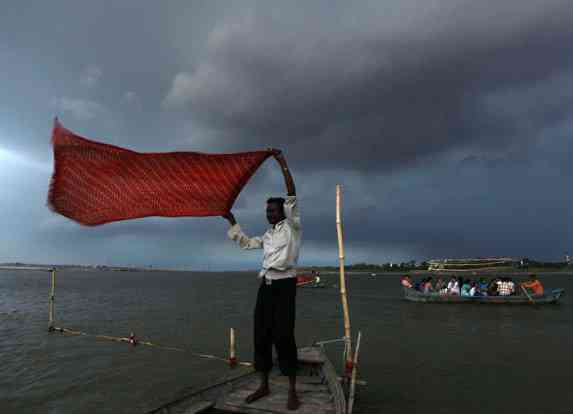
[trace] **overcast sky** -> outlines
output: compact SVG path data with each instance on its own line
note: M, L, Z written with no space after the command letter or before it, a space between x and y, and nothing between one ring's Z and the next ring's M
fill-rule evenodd
M235 152L275 147L283 149L297 185L304 230L300 264L335 264L337 260L335 217L335 184L342 184L347 261L380 263L450 257L504 256L562 260L566 253L573 254L573 162L573 8L570 0L500 0L276 1L147 1L29 1L3 0L0 23L0 261L164 266L200 269L253 269L259 264L261 252L242 252L226 238L227 223L221 218L147 218L85 228L47 210L46 199L53 163L50 139L53 117L57 115L66 127L86 137L143 152L183 150L211 152ZM265 199L285 192L281 174L274 160L269 159L246 186L233 209L238 220L250 235L265 232Z

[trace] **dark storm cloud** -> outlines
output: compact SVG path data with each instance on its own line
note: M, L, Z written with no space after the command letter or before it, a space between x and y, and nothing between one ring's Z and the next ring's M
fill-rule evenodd
M49 211L45 203L52 165L49 137L54 115L80 135L139 151L196 150L210 152L243 151L273 146L283 148L294 173L305 227L301 263L335 264L337 257L334 203L336 183L343 184L343 208L348 261L396 261L446 256L505 255L560 258L573 242L567 223L572 223L570 181L573 171L573 58L568 49L573 40L573 10L569 0L506 0L487 3L464 0L400 1L232 2L173 1L168 4L138 1L81 3L64 0L33 5L11 1L0 13L0 194L1 260L71 263L146 264L200 268L257 268L261 253L242 253L224 236L228 225L220 218L146 218L87 229ZM273 161L269 159L242 192L233 211L250 235L265 231L264 203L267 197L284 194L283 177Z
M516 141L526 144L556 113L566 113L558 101L545 108L538 124L524 135L512 118L489 113L482 101L483 97L500 89L520 88L572 69L573 57L564 51L573 40L573 13L567 2L500 2L496 6L486 7L469 2L443 1L436 10L413 9L397 4L396 9L403 9L404 24L393 23L383 13L384 6L373 7L372 14L378 16L351 26L353 30L337 30L321 15L307 17L302 28L294 22L284 22L271 14L255 13L220 24L210 35L206 58L188 71L177 74L165 102L166 107L188 108L191 118L228 134L227 145L287 145L291 154L305 166L312 160L314 167L340 167L348 169L381 169L415 161L420 158L473 144L486 149L503 149ZM349 10L342 8L339 13L348 12L341 20L354 18Z

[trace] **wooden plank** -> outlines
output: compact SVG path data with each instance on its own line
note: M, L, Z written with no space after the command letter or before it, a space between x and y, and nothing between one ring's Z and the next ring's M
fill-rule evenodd
M272 393L268 396L261 399L250 404L245 404L245 399L250 393L247 391L240 391L227 396L223 402L223 406L230 405L238 407L261 409L273 412L281 412L285 411L288 398L288 393ZM309 407L313 407L314 410L319 410L325 408L334 408L331 395L328 393L306 393L297 393L302 406Z
M323 377L315 376L297 376L296 380L297 386L300 384L326 384ZM273 384L289 384L289 378L285 376L270 377L270 382Z
M297 385L297 392L303 394L310 395L315 394L321 396L326 396L329 398L333 397L327 385L311 384L301 384L299 389ZM270 395L264 398L275 398L275 396L282 396L287 397L289 388L287 385L270 386ZM258 386L251 388L243 388L243 387L235 389L225 395L228 397L239 395L247 396L258 388Z
M327 389L323 389L319 391L315 390L296 390L300 400L303 401L325 404L331 404L333 401L333 397ZM278 401L281 403L286 402L288 398L288 389L285 389L278 392L274 388L269 395L253 403L255 405L261 404L267 402L274 403ZM238 390L225 396L225 401L234 401L238 403L244 403L247 396L251 394L252 390Z
M297 392L312 393L330 393L328 387L322 384L301 384L297 383L296 388ZM288 392L289 385L285 384L272 384L270 387L272 392Z
M317 393L299 393L299 398L302 403L317 404L322 405L327 404L331 404L332 400L331 396L326 393L319 394ZM270 395L248 405L257 407L262 406L278 404L282 405L287 403L288 395L285 393L271 393ZM235 404L247 404L243 402L250 393L248 392L240 393L235 393L226 397L224 402L231 402Z
M213 407L215 403L211 401L201 401L187 408L183 413L184 414L198 414L204 412L209 409Z
M323 354L318 347L306 347L304 348L298 348L298 361L305 363L323 363L325 360L324 352Z
M339 381L335 370L330 360L326 359L324 364L322 366L323 374L326 380L330 391L333 396L333 403L336 410L336 414L346 414L346 399L341 385Z
M272 408L266 407L255 407L251 405L235 405L230 403L218 408L227 411L248 414L294 414L292 413L301 414L335 414L336 412L333 407L320 407L305 405L301 405L296 411L288 410L286 407L286 403L281 407Z
M324 392L328 393L329 391L327 384L320 381L299 381L297 377L296 390L300 392ZM269 385L272 391L283 392L287 392L290 386L288 381L277 380L269 379Z

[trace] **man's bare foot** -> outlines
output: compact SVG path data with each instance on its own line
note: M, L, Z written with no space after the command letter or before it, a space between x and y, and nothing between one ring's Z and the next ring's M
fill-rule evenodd
M290 410L296 410L298 409L300 405L300 401L298 399L296 392L293 391L289 391L287 405L287 409Z
M269 395L270 391L268 387L269 386L260 386L255 392L246 397L245 401L248 405L249 404L255 401L268 395Z

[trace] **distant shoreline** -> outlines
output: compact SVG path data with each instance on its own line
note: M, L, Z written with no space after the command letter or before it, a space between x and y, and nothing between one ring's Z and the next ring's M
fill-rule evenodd
M191 270L166 269L164 268L144 267L111 266L101 265L95 265L91 266L83 265L61 265L37 264L7 263L5 264L0 264L0 270L17 270L40 271L63 270L86 271L112 271L119 272L117 271L126 272L187 272Z
M213 271L201 269L178 269L147 267L110 266L102 265L65 265L10 263L0 263L0 270L33 271L51 271L52 269L70 271L99 271L122 272L236 272L258 272L258 270L236 270L230 269ZM353 269L347 267L345 273L349 275L388 276L395 276L407 274L419 276L420 275L434 275L438 276L451 275L472 275L471 271L464 272L432 271L420 269L373 270ZM506 269L476 270L474 274L484 276L497 274L520 275L524 276L536 273L573 274L573 267L569 266L564 268L553 268L533 267L526 269ZM300 273L315 271L323 275L331 275L338 274L339 270L332 267L324 268L308 266L304 266L297 269Z

